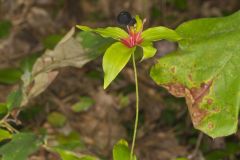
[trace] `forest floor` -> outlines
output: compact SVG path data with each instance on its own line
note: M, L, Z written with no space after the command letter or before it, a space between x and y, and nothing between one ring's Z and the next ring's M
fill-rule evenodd
M135 95L133 71L131 64L127 66L115 82L107 90L103 90L102 84L103 80L103 74L101 66L101 57L93 62L89 63L80 69L72 68L62 68L58 77L45 92L30 102L20 115L21 124L16 127L37 132L42 128L47 132L52 143L63 137L67 140L66 134L72 135L68 139L80 138L82 144L78 152L91 154L111 160L111 151L113 146L119 139L124 138L131 142L135 112ZM141 0L81 0L77 1L71 0L0 0L0 22L7 22L11 24L3 33L9 32L4 38L0 38L0 68L18 68L23 58L33 55L41 55L46 48L52 48L57 40L73 26L80 24L94 27L111 26L117 25L115 18L121 10L127 10L135 14L139 14L147 19L146 27L151 26L162 25L174 28L181 23L194 18L223 16L237 11L240 6L239 0L182 0L178 1L170 0L155 0L151 1ZM136 147L136 154L143 160L171 160L177 157L188 157L193 160L204 160L216 151L223 150L240 138L240 133L229 137L227 143L225 138L212 139L193 128L184 99L174 97L155 84L149 76L149 68L157 61L156 57L146 62L138 63L140 96L140 119ZM157 58L176 49L176 44L164 41L155 44L158 50ZM58 156L43 149L31 156L30 160L59 160ZM2 84L0 86L0 102L4 102L10 92L18 84ZM86 98L91 105L80 112L72 112L72 106ZM50 118L55 112L65 118L65 123L56 127ZM235 152L225 158L233 157L237 158L239 153Z

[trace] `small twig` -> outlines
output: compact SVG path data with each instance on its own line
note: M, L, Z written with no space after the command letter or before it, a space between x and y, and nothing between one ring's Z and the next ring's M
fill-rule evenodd
M1 123L0 121L0 126L4 127L5 128L12 133L19 133L19 131L13 127L8 123L4 121L2 121Z
M1 119L0 124L3 122L7 121L7 120L10 115L10 113L8 113Z
M199 133L196 145L194 151L193 150L192 154L191 154L187 157L190 159L192 159L197 156L197 155L199 151L200 146L203 138L203 133L201 133L203 132Z

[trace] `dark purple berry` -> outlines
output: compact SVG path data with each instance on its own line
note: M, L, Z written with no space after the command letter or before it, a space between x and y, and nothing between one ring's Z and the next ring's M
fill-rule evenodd
M122 13L121 11L117 17L117 22L121 25L129 25L132 21L133 19L130 13L126 11L122 11Z

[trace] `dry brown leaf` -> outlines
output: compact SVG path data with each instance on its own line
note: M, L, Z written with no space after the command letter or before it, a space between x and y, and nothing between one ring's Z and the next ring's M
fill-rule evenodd
M26 104L29 100L37 96L43 92L51 83L56 77L58 75L58 71L56 71L56 69L68 66L71 66L79 68L91 60L92 60L86 52L80 43L73 37L75 32L76 31L73 27L57 45L54 49L55 50L46 50L44 54L39 58L38 58L33 67L33 69L31 73L25 73L22 78L24 84L23 87L23 91L24 99L22 102L21 106Z

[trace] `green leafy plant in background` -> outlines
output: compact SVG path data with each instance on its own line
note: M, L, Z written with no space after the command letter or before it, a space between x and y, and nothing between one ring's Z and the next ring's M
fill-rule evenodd
M93 106L95 102L94 102L92 98L88 97L80 97L80 102L75 103L71 108L74 112L79 112L88 110L91 106Z
M125 140L119 140L119 142L115 144L114 148L113 149L113 159L116 160L126 160L130 159L131 155L131 153L129 149L128 144ZM136 160L136 156L134 154L133 156L133 160Z
M34 152L38 149L42 142L32 133L16 133L18 134L14 134L11 141L2 147L0 149L0 154L3 156L3 160L16 160L14 159L22 160L26 160L29 154L33 153ZM7 137L5 138L9 138L11 137Z
M18 160L25 160L27 156L37 150L40 145L49 151L58 153L63 160L93 160L99 158L83 155L79 155L68 149L57 146L51 146L48 143L32 133L21 133L11 126L7 121L12 111L20 109L32 99L44 91L58 75L58 68L69 66L80 68L89 61L93 60L103 53L104 88L106 89L109 85L132 58L136 88L136 116L132 144L131 149L129 149L128 144L125 140L121 140L113 147L113 160L133 160L137 159L133 152L135 143L138 121L138 107L139 103L137 71L135 55L138 47L143 51L142 61L155 56L156 50L153 46L153 42L164 39L176 42L180 45L177 50L159 59L157 63L151 69L150 75L156 83L167 89L169 92L178 97L185 97L194 127L202 131L213 138L217 137L226 136L236 132L237 127L240 98L239 91L240 90L239 61L240 48L238 44L240 37L239 31L240 11L230 16L221 18L208 18L195 20L181 24L175 31L161 26L151 28L143 30L144 19L143 21L137 16L130 21L126 28L128 32L118 27L111 27L94 29L84 26L76 26L84 32L76 34L74 29L70 30L53 49L48 50L31 65L25 65L24 73L21 77L22 82L19 88L10 94L7 103L0 103L0 124L2 128L0 131L1 136L0 141L9 140L11 141L0 147L0 152L3 160L9 160L13 157L19 156ZM89 98L72 106L73 111L78 112L86 109L94 103ZM2 80L2 82L8 81L12 84L19 76L17 72L16 76L10 76L9 80ZM12 148L19 147L20 143L25 145L19 148L18 152L13 152ZM48 117L53 125L57 116ZM129 24L134 19L136 24ZM58 127L65 123L65 119L61 125L57 124ZM207 158L215 156L209 154ZM35 146L30 149L29 146Z

